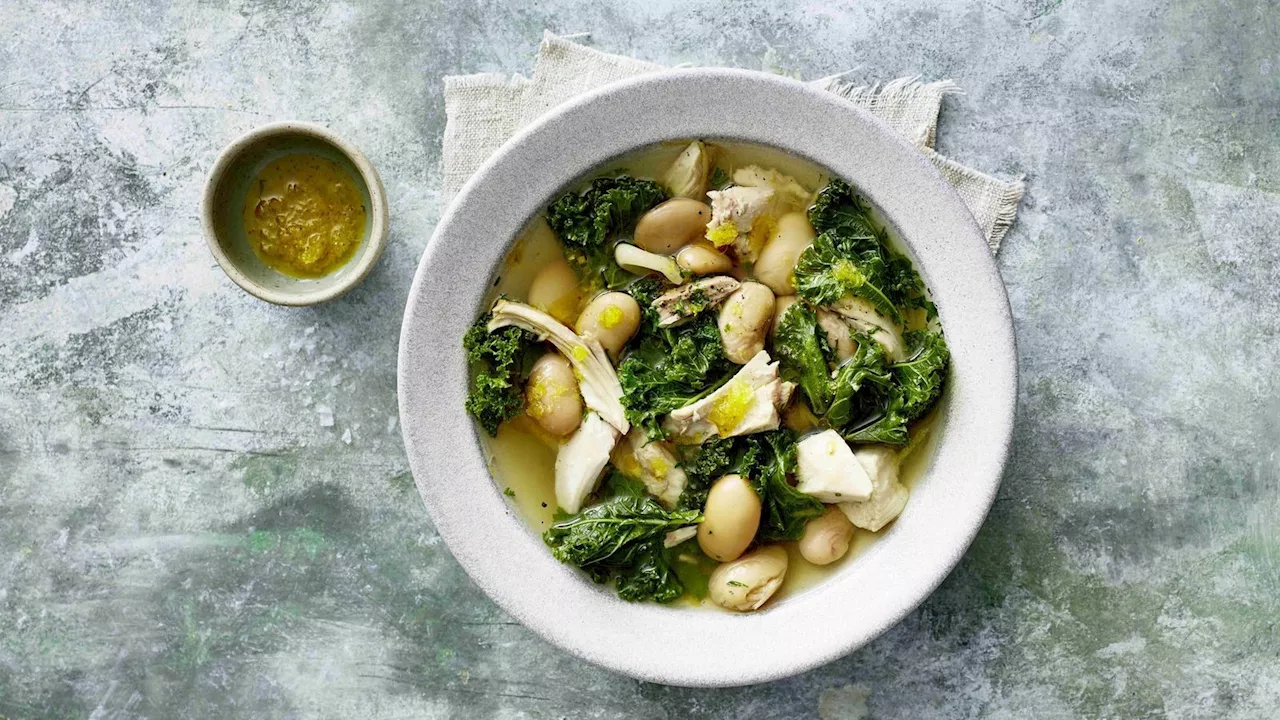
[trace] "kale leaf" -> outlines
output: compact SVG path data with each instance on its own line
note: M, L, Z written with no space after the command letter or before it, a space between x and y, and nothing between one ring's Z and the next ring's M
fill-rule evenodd
M868 209L848 184L839 178L833 178L826 187L819 192L808 212L808 218L811 224L818 233L838 230L840 234L855 237L877 238L879 234L877 229L871 221Z
M661 603L667 603L679 598L684 591L684 586L674 570L663 546L662 538L656 538L645 543L636 551L633 564L628 568L617 570L616 585L619 597L632 602L652 599Z
M831 299L817 300L806 295L811 301L821 304L832 302L845 292L851 292L872 302L887 315L901 322L901 311L917 308L925 310L929 319L936 317L936 307L926 298L924 286L909 258L891 247L886 232L871 217L869 208L847 183L836 177L819 193L808 214L811 223L817 232L843 239L843 243L833 242L839 252L824 258L831 271L828 277L810 279L810 293ZM886 307L885 300L894 307L892 312ZM849 261L843 265L836 265L841 259ZM863 287L868 281L872 287ZM812 274L814 267L805 272Z
M881 405L868 419L845 431L844 437L851 442L905 445L909 441L907 425L923 416L936 404L944 388L949 358L949 351L941 333L920 330L907 333L906 337L913 356L906 361L888 366L893 382L885 383L878 375L872 379L880 389Z
M597 178L581 193L571 191L564 194L549 205L546 212L547 222L563 243L567 260L585 281L594 286L613 288L622 287L632 276L618 266L613 257L613 241L631 230L642 214L667 198L665 191L655 182L623 175L615 177Z
M520 413L524 408L523 385L532 352L538 348L537 337L532 333L516 327L501 328L491 333L486 327L491 315L487 313L478 319L464 335L463 342L472 372L472 383L465 407L490 435L494 435L502 422Z
M670 566L662 547L663 538L668 531L702 522L701 512L694 510L667 511L650 497L641 495L620 495L588 508L553 525L542 535L556 560L582 568L598 583L615 578L620 597L633 601L651 598L663 602L674 600L683 592L683 587Z
M796 437L790 430L776 430L758 436L768 448L767 461L762 464L760 470L764 479L765 492L763 498L764 504L761 525L756 536L763 541L796 540L800 538L808 521L821 515L825 510L823 503L812 496L802 493L790 484L787 478L794 473L797 463Z
M806 395L810 409L817 415L825 414L831 401L832 388L827 359L830 353L825 334L819 329L815 312L803 302L794 302L783 314L774 332L773 343L774 356L779 362L780 373L784 380L796 383Z
M708 439L697 448L696 454L686 460L682 465L686 472L687 482L680 498L680 508L698 510L704 506L711 484L725 474L739 474L749 479L759 494L763 494L764 488L756 479L761 477L759 470L761 463L761 446L751 435L746 437L716 438Z
M647 323L640 336L632 342L631 349L617 369L624 393L622 401L629 422L644 429L650 438L657 439L664 437L659 417L709 395L732 374L732 366L724 356L718 327L713 314L704 314L692 321L676 328L656 329Z
M680 501L681 507L692 510L700 509L705 502L708 489L715 480L726 474L738 474L747 478L762 499L762 516L757 538L762 541L797 539L802 535L805 523L824 512L823 504L815 498L797 491L787 478L794 473L796 465L796 437L790 430L777 430L741 437L712 439L703 444L696 455L683 464L688 480Z
M855 355L838 367L832 380L832 401L823 419L831 427L840 428L846 426L852 419L865 417L876 409L892 390L893 380L884 347L867 333L853 333L853 339L858 343Z
M901 280L896 272L890 270L885 249L876 238L842 233L836 230L822 233L798 258L794 273L797 292L805 299L817 305L830 305L848 294L866 299L882 313L899 324L903 319L899 307L904 298L896 289Z
M943 390L950 357L949 350L941 333L920 330L906 333L905 340L912 353L911 359L893 366L894 375L903 394L903 411L910 421L920 418L936 403Z

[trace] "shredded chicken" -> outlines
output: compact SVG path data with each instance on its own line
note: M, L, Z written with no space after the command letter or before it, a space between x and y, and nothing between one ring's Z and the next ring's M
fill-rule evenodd
M712 217L707 227L707 239L718 248L732 245L743 260L754 261L755 254L768 238L758 236L753 243L752 231L758 220L771 209L774 192L771 188L740 186L733 186L721 191L711 191L707 193L711 201Z
M584 339L548 314L524 304L505 300L498 300L494 305L488 327L490 332L505 326L516 326L532 332L549 341L569 360L580 380L579 386L585 405L596 412L621 435L630 429L621 400L623 391L615 370L602 346L596 339Z
M557 504L566 512L577 513L585 500L594 490L609 459L611 452L619 437L618 431L594 412L588 412L580 427L558 451L555 466L555 491Z
M836 313L855 330L868 333L884 347L887 356L893 362L901 362L906 359L905 344L901 331L893 320L886 316L867 300L851 295L847 295L830 306L830 310Z
M660 441L651 441L641 428L633 427L614 450L613 459L615 466L625 474L640 479L649 493L656 497L665 508L674 509L687 482L687 477L667 443Z
M863 501L871 496L873 485L867 471L858 461L844 438L834 430L828 430L805 437L797 445L797 490L815 497L825 503L836 503L854 500Z
M735 170L732 177L734 184L741 186L773 189L775 194L774 199L776 212L807 208L813 198L813 194L792 177L773 169L766 169L754 164Z
M714 436L726 437L739 436L777 429L780 423L780 411L788 405L795 387L794 383L781 381L778 376L778 363L770 361L768 353L762 350L745 365L724 385L703 399L674 411L663 422L663 428L674 442L681 444L699 444Z
M652 306L659 316L659 327L673 327L685 322L703 309L720 305L741 286L739 281L725 274L703 278L674 288L664 293L653 301Z
M909 490L899 482L900 455L893 447L879 445L861 447L853 454L871 479L872 487L870 499L860 502L845 502L837 505L855 526L874 532L879 531L902 512L909 497Z

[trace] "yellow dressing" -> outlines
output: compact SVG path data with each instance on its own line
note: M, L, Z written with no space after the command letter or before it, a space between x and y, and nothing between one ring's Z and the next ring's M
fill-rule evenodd
M540 419L546 416L552 409L557 401L568 393L568 389L561 385L548 382L545 376L538 375L530 381L526 390L527 404L527 414L536 419Z
M708 229L705 238L718 248L726 246L734 242L738 235L738 230L736 224L732 221L727 221L719 225Z
M366 209L356 183L349 173L334 161L314 155L292 154L279 158L265 166L253 179L245 200L243 219L246 235L257 256L267 265L284 274L300 277L319 277L334 271L350 260L363 237L366 220Z
M860 286L866 281L861 271L850 261L846 259L840 259L834 265L832 271L833 277L849 285Z
M722 437L726 436L741 423L751 405L754 398L754 392L750 384L745 379L735 379L725 386L723 394L711 403L711 408L708 414L708 418L715 426Z
M600 325L607 330L615 327L623 320L623 311L615 305L610 305L600 312L599 319Z

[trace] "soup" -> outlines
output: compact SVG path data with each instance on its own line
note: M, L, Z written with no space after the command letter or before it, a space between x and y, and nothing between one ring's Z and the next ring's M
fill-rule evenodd
M932 450L931 418L944 387L949 356L936 313L914 268L853 188L808 161L762 146L693 140L647 148L607 164L551 203L517 238L499 270L487 309L463 338L472 367L467 410L477 419L495 480L554 555L633 601L677 602L748 612L814 584L865 549L901 512Z

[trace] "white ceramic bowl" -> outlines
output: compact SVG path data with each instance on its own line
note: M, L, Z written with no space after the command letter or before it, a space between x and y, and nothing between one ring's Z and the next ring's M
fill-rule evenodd
M400 411L406 449L417 485L441 536L476 583L511 615L559 647L609 669L653 682L701 686L737 685L777 679L818 666L862 646L899 621L931 593L957 563L978 530L996 493L1010 442L1015 412L1016 360L1010 312L1002 284L981 233L957 195L921 155L874 118L830 94L787 79L746 71L695 69L651 75L602 88L559 109L512 138L467 182L442 219L418 267L403 319L398 372ZM903 514L872 547L819 585L750 615L627 602L553 558L537 534L515 514L488 473L473 424L463 409L468 373L460 339L476 315L498 262L521 227L562 188L609 159L658 141L691 138L726 138L773 146L813 160L849 181L876 206L910 250L936 301L953 358L936 455Z

